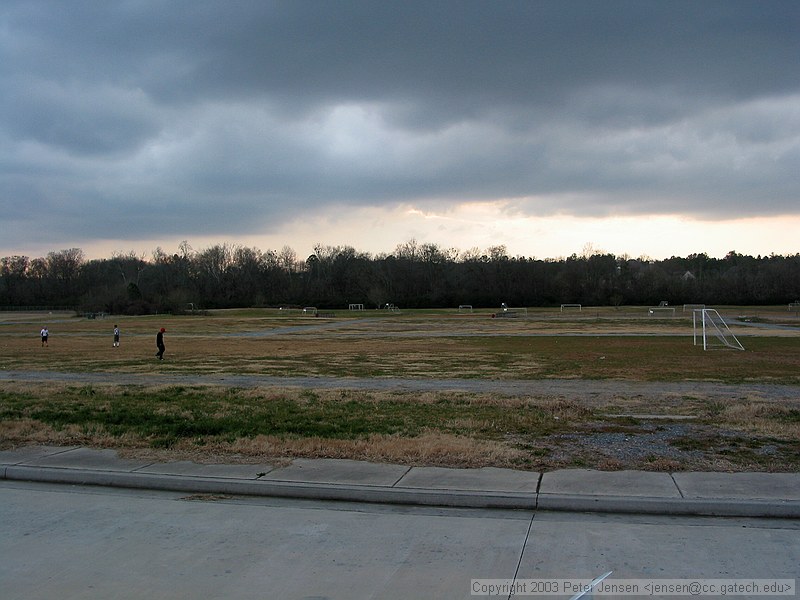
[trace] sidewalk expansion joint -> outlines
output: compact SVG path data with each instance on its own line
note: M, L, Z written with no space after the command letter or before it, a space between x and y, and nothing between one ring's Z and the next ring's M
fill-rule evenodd
M676 488L679 494L682 499L685 498L685 497L677 481L675 480L674 473L669 473L670 477L675 485Z
M404 477L411 471L412 467L410 466L405 469L405 470L394 482L390 487L395 488Z

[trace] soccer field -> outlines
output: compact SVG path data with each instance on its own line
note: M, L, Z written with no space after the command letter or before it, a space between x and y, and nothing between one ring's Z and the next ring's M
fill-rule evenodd
M25 381L7 377L2 398L4 445L18 445L30 441L114 446L132 451L169 452L194 458L236 454L242 457L330 456L422 464L532 468L579 466L603 468L782 470L800 467L800 320L780 307L719 309L746 350L705 350L694 344L691 314L651 315L646 307L584 308L579 312L538 309L513 318L498 318L490 311L336 311L325 317L268 309L229 310L182 316L77 318L69 314L0 314L0 368L4 374L29 373ZM155 360L155 332L165 327L166 360ZM37 332L46 324L51 332L47 348L41 345ZM112 347L114 324L122 329L121 347ZM72 383L50 376L71 373ZM82 377L103 375L88 384ZM287 385L287 378L305 378Z
M112 317L92 320L61 315L28 314L27 319L12 313L13 321L0 312L0 365L1 369L135 372L228 373L286 376L321 376L526 379L537 378L606 378L657 381L712 379L725 382L762 381L800 384L800 320L787 312L769 308L720 310L732 330L747 350L743 353L724 350L706 352L694 345L691 313L677 313L676 317L652 316L645 307L617 309L601 308L566 314L557 309L532 311L520 318L493 318L490 311L463 314L453 311L358 312L340 311L328 319L269 309L215 311L187 316ZM166 328L166 361L154 371L155 334L160 327ZM121 348L112 348L112 330L115 323L123 330ZM41 348L37 332L46 324L51 332L47 348Z

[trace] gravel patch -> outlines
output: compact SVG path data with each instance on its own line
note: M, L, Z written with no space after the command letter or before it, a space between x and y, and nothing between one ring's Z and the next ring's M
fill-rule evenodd
M647 397L657 406L659 399L668 400L688 397L718 400L741 398L764 400L797 400L800 396L800 385L784 385L759 383L727 384L706 381L650 382L615 380L553 379L529 380L429 379L308 377L280 377L249 375L201 375L110 373L73 373L49 371L14 371L0 371L0 381L41 382L63 382L129 385L219 385L235 387L295 387L324 389L397 390L409 391L495 393L510 396L541 396L566 398L593 404L623 398Z

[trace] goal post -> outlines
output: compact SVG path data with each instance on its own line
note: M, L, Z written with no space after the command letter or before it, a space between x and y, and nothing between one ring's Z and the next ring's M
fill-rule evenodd
M562 313L566 309L571 310L569 309L576 310L579 312L582 312L582 305L577 303L564 303L560 305L560 310Z
M702 340L703 349L706 350L717 348L730 348L744 351L744 348L736 337L731 331L716 309L697 309L693 311L693 331L694 345L699 345L699 340Z

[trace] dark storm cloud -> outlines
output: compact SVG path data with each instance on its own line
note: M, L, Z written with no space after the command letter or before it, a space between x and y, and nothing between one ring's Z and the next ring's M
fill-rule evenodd
M796 2L678 1L361 2L305 1L4 1L0 7L0 201L11 240L30 238L45 207L55 236L65 243L98 235L124 221L121 237L265 232L300 209L342 203L378 205L404 201L436 203L504 198L520 213L544 214L561 209L596 215L677 212L698 216L729 217L797 212L800 135L800 6Z

